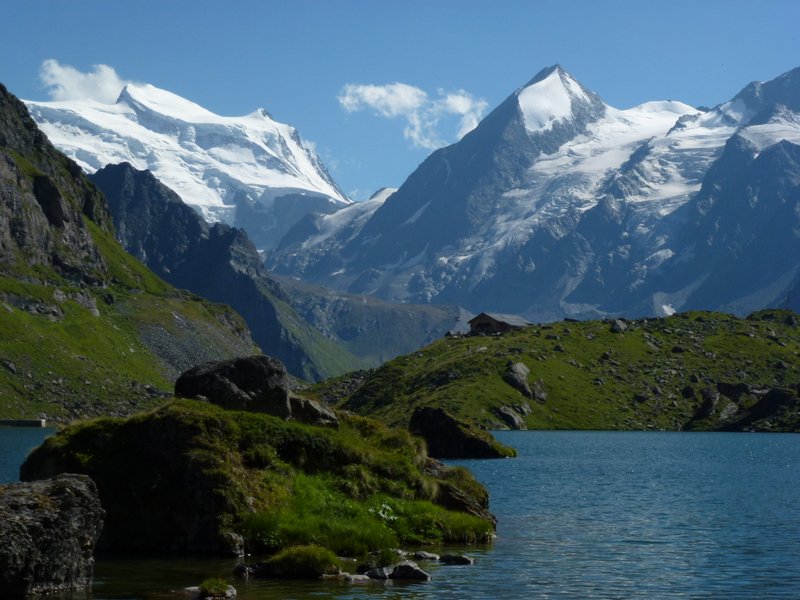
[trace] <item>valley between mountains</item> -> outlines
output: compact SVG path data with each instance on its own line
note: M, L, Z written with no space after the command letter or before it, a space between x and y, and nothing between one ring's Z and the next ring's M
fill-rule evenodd
M295 388L397 425L407 425L416 406L436 405L481 428L797 428L795 404L783 399L765 417L747 417L775 389L797 399L797 352L792 311L800 309L800 68L767 82L754 82L713 108L696 108L674 100L649 102L629 109L615 109L559 65L544 69L513 93L458 142L433 152L398 190L385 188L363 203L346 199L317 155L292 126L280 123L261 109L242 117L222 117L170 92L147 85L125 85L115 102L6 102L6 130L3 143L13 169L7 173L4 251L3 415L68 419L95 414L125 414L161 403L178 373L201 360L253 353L254 347L281 360L296 380ZM480 312L507 314L541 325L481 342L465 335L470 317ZM519 363L530 373L527 384L545 390L547 404L507 384L505 370ZM606 340L601 353L584 346L616 322L641 324ZM47 174L80 179L77 196ZM532 343L551 335L582 344L556 343L560 350ZM43 147L66 166L41 168ZM672 319L698 320L706 324L688 333ZM461 345L496 358L489 362L453 349ZM696 347L684 355L663 350L684 345L688 334ZM759 315L777 308L770 331ZM746 386L747 392L727 395L725 385ZM176 308L181 301L193 307L191 319ZM663 330L668 332L660 344L646 337ZM111 376L115 359L126 364ZM216 330L229 326L233 338Z

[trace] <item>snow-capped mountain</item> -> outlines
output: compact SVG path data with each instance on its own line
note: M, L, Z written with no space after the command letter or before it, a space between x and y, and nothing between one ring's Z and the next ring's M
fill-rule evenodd
M370 293L396 300L458 302L473 311L488 310L523 314L537 320L612 314L663 314L686 308L725 308L739 312L776 302L800 272L799 228L800 210L791 179L768 181L769 164L780 164L792 174L793 144L800 142L800 68L769 82L750 84L730 101L706 112L676 101L649 102L623 111L608 105L557 65L544 70L509 97L458 143L435 152L382 204L358 212L351 209L314 221L307 218L288 234L267 260L273 270L353 292ZM742 283L719 293L704 287L735 253L729 250L736 231L708 235L717 226L737 227L731 218L714 221L709 214L723 211L729 197L740 197L739 219L752 217L745 205L759 203L757 190L736 176L749 172L772 203L787 203L780 235L788 260L758 273L737 272ZM751 229L748 244L754 257L770 237L768 231ZM731 160L733 138L747 146L749 154ZM736 162L738 171L718 167L727 160ZM783 139L784 151L769 151ZM772 272L769 286L760 274Z
M90 174L108 164L127 162L139 170L148 169L163 183L177 192L209 221L222 221L245 228L259 247L269 248L298 220L311 211L330 213L351 203L336 185L313 149L303 143L294 127L274 121L263 108L243 117L219 116L184 98L153 86L127 84L112 105L91 100L54 102L26 102L31 115L55 146L72 158Z

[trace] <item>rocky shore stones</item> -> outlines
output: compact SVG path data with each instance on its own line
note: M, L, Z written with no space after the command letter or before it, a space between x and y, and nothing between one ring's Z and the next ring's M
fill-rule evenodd
M387 567L382 567L370 570L365 573L366 576L372 579L384 580L388 579L399 580L426 581L430 581L430 575L419 567L414 561L404 561L396 565Z
M52 479L0 486L0 597L21 597L25 595L86 590L91 584L94 565L93 551L102 528L105 515L94 482L86 475L64 474Z

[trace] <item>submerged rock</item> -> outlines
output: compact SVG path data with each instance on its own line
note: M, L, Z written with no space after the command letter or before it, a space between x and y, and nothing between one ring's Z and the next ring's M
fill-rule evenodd
M102 528L105 512L101 506L96 486L90 478L84 475L64 474L49 480L5 485L0 485L0 597L18 596L68 591L82 591L91 585L94 564L93 551Z
M446 554L439 557L439 562L450 565L470 565L474 564L474 559L466 555Z

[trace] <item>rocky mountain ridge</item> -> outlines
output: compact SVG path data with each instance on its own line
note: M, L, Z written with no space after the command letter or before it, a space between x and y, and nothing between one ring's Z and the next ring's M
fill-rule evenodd
M731 310L741 315L760 307L782 305L800 273L798 245L794 162L791 148L800 142L800 116L797 111L800 68L768 82L749 85L731 100L705 112L675 101L650 102L623 111L609 106L557 65L544 70L508 98L457 144L433 152L396 192L382 202L301 221L268 256L267 264L273 271L355 293L373 294L398 301L458 302L475 313L485 310L522 314L535 321L615 315L663 315L691 308ZM762 195L785 206L784 220L771 223L778 230L751 230L747 253L741 255L732 244L738 224L754 217ZM738 138L753 146L751 159L764 152L761 164L775 160L756 181L740 177L729 166ZM738 196L736 216L715 222L731 228L711 238L704 234L713 226L705 212L710 196L721 211L729 195ZM725 271L734 257L746 258L748 267L736 273L742 289L714 290L708 275ZM769 282L758 266L763 249L774 245L776 236L782 240L784 259L770 269ZM719 185L726 189L724 197L715 191ZM777 143L782 150L765 152Z

